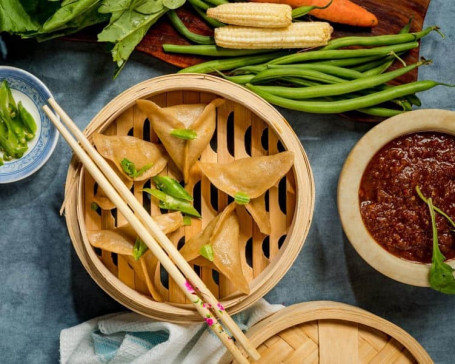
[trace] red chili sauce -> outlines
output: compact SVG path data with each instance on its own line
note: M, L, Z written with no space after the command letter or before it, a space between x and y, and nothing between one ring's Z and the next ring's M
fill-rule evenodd
M455 137L446 134L431 132L423 132L402 136L392 141L383 147L370 161L363 175L359 192L360 208L363 221L369 232L376 241L389 252L401 258L422 263L430 263L432 256L432 228L428 207L417 195L414 187L419 186L426 197L432 197L433 203L455 220ZM440 250L448 260L455 257L455 233L451 231L451 226L445 218L436 214Z

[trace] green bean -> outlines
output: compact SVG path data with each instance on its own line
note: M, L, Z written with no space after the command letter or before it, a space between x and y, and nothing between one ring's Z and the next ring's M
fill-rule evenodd
M343 47L354 46L379 46L394 45L404 43L413 42L418 40L424 37L434 30L438 31L440 29L436 26L431 26L419 32L413 33L406 33L389 35L371 36L361 37L363 36L344 37L335 39L330 41L325 47L321 48L321 50L333 50L338 49Z
M319 97L339 95L342 95L371 88L388 82L408 72L409 72L423 64L427 64L427 61L420 61L415 64L405 67L380 75L365 78L361 78L350 81L347 81L330 85L322 85L311 87L297 88L293 88L277 86L261 86L261 90L276 95L292 99L310 99L316 96ZM255 81L269 79L269 78L260 75L268 71L265 71L260 73L253 79L251 83Z
M327 60L317 61L318 64L325 64L342 67L355 66L365 64L365 63L377 60L382 59L384 58L384 55L379 56L359 57L340 59Z
M193 8L204 21L210 25L215 28L225 26L225 24L213 18L211 18L207 16L205 11L201 10L202 9L192 3L191 4L191 0L189 0L191 5Z
M334 0L330 0L326 5L322 6L303 6L296 8L292 10L292 18L295 19L302 17L306 15L310 12L315 9L325 9L331 5L333 1Z
M370 108L366 108L355 110L357 111L366 114L374 116L383 117L392 117L400 114L404 112L403 111L392 109L380 107L372 107Z
M220 5L225 4L230 2L226 0L204 0L210 4L217 6Z
M200 0L188 0L192 6L196 7L200 9L205 10L209 9L211 6L205 3L204 1Z
M341 113L354 110L361 109L377 105L407 95L427 90L439 85L454 86L433 81L427 80L414 82L398 86L382 91L353 99L342 100L331 102L318 102L294 100L278 96L262 90L259 86L248 84L245 86L266 100L275 105L294 110L313 113Z
M364 77L363 73L350 69L341 67L323 64L313 63L304 63L306 64L290 65L269 65L268 68L272 69L276 69L295 68L309 70L319 71L328 74L337 76L348 79L354 79Z
M374 61L362 64L352 68L354 70L359 72L363 72L368 71L379 66L384 64L389 57L395 59L393 56L389 56L387 57L381 57L381 58Z
M406 98L412 105L415 105L420 107L422 104L420 100L415 94L410 94L412 95L407 95Z
M314 86L320 85L320 83L303 79L298 78L294 77L283 77L282 81L283 80L289 82L296 85L309 87Z
M376 67L371 69L364 72L363 73L363 77L367 77L381 74L388 70L394 61L395 60L388 60L388 61L381 64Z
M218 72L220 75L222 77L232 82L243 85L250 82L255 76L256 75L251 75L249 74L245 75L229 76L222 74L224 73Z
M296 67L285 67L281 68L272 68L258 73L251 81L251 83L260 83L265 81L278 79L282 77L298 77L330 84L347 82L344 79L309 69L303 69Z
M336 50L320 50L297 53L278 58L270 62L270 64L285 64L298 63L311 60L334 59L346 58L390 55L392 51L396 53L419 47L419 42L410 42L390 46L362 49Z
M202 44L214 44L214 39L210 36L206 36L194 33L189 30L183 23L174 10L168 10L167 15L171 23L177 31L179 33L186 38L191 41L195 43Z
M240 67L245 65L263 63L275 58L283 54L283 52L274 52L260 55L249 56L243 57L238 57L227 59L215 60L206 62L192 66L186 68L179 71L179 73L208 73L213 72L216 70L222 71L225 70L229 70Z
M266 53L271 51L266 49L256 50L249 49L245 50L235 49L230 49L218 47L215 45L185 45L163 44L163 49L165 52L172 53L189 54L205 56L218 57L234 57Z

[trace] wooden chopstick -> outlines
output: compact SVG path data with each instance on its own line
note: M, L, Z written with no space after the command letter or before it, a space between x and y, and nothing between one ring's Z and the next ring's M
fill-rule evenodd
M107 163L98 153L69 117L52 98L48 101L60 116L69 129L83 146L92 158L88 156L58 119L46 105L44 109L54 124L95 179L133 227L144 242L158 259L204 318L210 317L213 323L211 327L223 343L232 353L237 361L244 363L248 362L234 343L207 307L212 307L215 314L254 360L258 360L260 355L232 319L224 310L217 300L166 236L158 227L154 221ZM127 206L125 200L153 233L153 238L149 232ZM103 174L98 168L99 167L113 184L125 201L121 198ZM195 293L199 293L209 305L203 305L201 300ZM172 260L176 263L179 269L174 266ZM194 292L192 288L192 284L196 287ZM161 248L156 241L157 239L161 244Z

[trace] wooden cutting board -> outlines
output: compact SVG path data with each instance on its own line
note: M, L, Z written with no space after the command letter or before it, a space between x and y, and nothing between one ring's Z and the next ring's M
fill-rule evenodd
M246 334L252 344L256 346L262 357L255 363L310 364L433 364L432 360L423 347L410 335L404 330L390 322L359 308L341 303L326 301L316 301L297 304L287 307L261 321L248 330ZM226 353L217 364L229 364L234 363L230 354Z
M352 0L375 14L379 21L379 25L373 28L361 28L351 27L339 24L333 24L335 29L333 37L340 37L350 35L372 36L398 33L402 27L406 25L411 17L413 20L411 32L421 31L430 0L397 0L384 2L383 0ZM212 58L165 53L162 48L162 44L190 44L187 40L178 34L170 24L165 15L150 30L140 43L136 49L178 67L183 68L206 61ZM192 32L204 35L212 35L213 31L197 14L190 6L186 5L176 11L183 22ZM81 41L96 41L96 33L101 29L92 28L66 39ZM350 119L367 122L376 122L383 119L369 116L354 112L341 115ZM417 80L418 70L416 69L391 82L391 84L400 84L412 82ZM408 65L417 62L419 55L419 47L411 51L403 58ZM397 68L402 64L395 62L391 69Z

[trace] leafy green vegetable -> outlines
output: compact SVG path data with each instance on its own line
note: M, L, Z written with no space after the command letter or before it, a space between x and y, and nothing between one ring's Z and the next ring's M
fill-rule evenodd
M50 33L67 27L67 23L69 23L85 13L88 13L94 8L98 9L99 5L100 7L101 0L79 0L75 1L71 1L63 2L61 7L56 11L54 15L45 22L40 30L41 33Z
M184 4L186 0L163 0L163 5L167 8L172 10L176 9L180 7Z
M428 197L427 204L430 212L433 235L433 254L429 280L432 288L440 292L447 294L455 294L455 278L453 274L454 270L450 265L444 263L445 257L439 249L438 240L438 233L436 225L434 207L432 203L432 199Z
M186 226L191 226L192 224L192 220L190 216L183 216L183 225Z
M131 161L126 158L125 158L121 161L121 165L123 170L129 177L134 178L139 177L152 167L152 164L148 164L137 170L135 164Z
M144 14L136 11L136 6L144 6L144 2L132 0L128 8L125 8L126 3L122 6L123 10L116 10L121 7L115 7L114 3L108 3L102 11L107 11L111 8L112 16L114 17L98 36L98 41L114 43L114 46L111 52L114 62L116 62L118 68L115 77L122 68L132 52L145 35L149 29L167 10L160 2L157 6L153 8L155 12L148 14Z
M204 244L200 249L200 253L203 257L212 262L213 262L214 258L214 254L212 246L209 244Z
M73 33L92 25L105 22L109 23L98 36L98 41L112 43L112 57L117 66L116 77L125 64L131 54L153 24L170 9L175 9L184 4L185 0L65 0L61 2L53 0L0 0L0 32L5 31L26 38L38 37L38 41L42 41Z
M138 237L137 236L133 249L133 256L135 260L139 260L140 258L148 249L147 245Z
M188 140L193 140L197 138L197 133L195 130L189 129L175 129L171 131L171 135L181 139Z
M14 34L18 34L36 31L39 27L39 23L31 18L21 3L17 0L0 0L0 32L5 31Z

